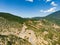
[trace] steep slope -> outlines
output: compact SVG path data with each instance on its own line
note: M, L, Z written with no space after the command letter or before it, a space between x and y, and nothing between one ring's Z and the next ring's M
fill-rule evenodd
M59 45L60 43L59 39L60 41L60 26L56 25L58 24L52 23L52 22L45 19L43 19L39 21L35 21L31 23L28 22L26 25L27 25L27 29L25 29L30 31L31 29L34 33L36 38L34 38L37 43L35 44L38 45L57 45L58 44ZM33 34L31 33L30 33L31 35ZM35 23L35 24L34 25L34 23ZM33 39L32 38L32 40L33 40Z
M12 42L14 40L14 43L15 43L15 41L18 42L19 44L18 45L60 45L60 26L57 24L55 22L51 21L56 19L51 19L51 20L50 19L51 17L49 18L49 16L45 18L41 18L39 19L39 18L36 18L36 19L35 18L34 19L30 19L31 18L27 19L27 18L21 18L21 17L17 17L13 15L7 14L7 13L2 13L0 14L0 37L1 37L0 39L2 39L2 36L4 39L3 41L5 41L6 42L5 39L7 39L8 44L9 43ZM10 41L7 38L9 38L10 39L11 36L12 41ZM19 41L23 43L20 44ZM6 38L4 37L3 36L7 36ZM21 38L21 40L17 38ZM27 41L24 41L24 40L27 40ZM14 39L13 37L15 37ZM21 23L22 20L22 23ZM20 41L23 40L23 41ZM16 45L16 44L13 44ZM15 37L15 36L17 36ZM18 37L16 38L16 37ZM17 39L15 40L15 39ZM37 20L36 19L37 19ZM12 36L11 35L12 35ZM2 40L1 40L2 41ZM17 40L17 41L16 40ZM31 43L31 44L30 43Z
M45 17L45 19L50 20L50 21L59 25L60 25L60 11L56 11L58 12L55 12Z
M55 12L45 17L49 18L60 19L60 11L56 11L58 12Z
M26 40L21 38L20 36L19 38L19 33L21 32L23 21L25 22L25 19L24 19L20 17L18 17L8 13L0 13L0 45L31 45L31 43Z

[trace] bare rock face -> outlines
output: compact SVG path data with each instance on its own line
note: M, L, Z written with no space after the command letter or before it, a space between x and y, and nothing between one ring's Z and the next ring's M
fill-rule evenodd
M28 40L32 45L53 45L54 42L54 40L50 39L52 37L48 38L48 37L44 37L49 35L50 36L49 34L51 34L47 31L40 32L39 36L36 36L35 32L33 30L27 29L26 28L29 28L26 25L23 25L22 29L19 35L22 38ZM57 37L55 37L56 40L55 41L59 39L56 39ZM57 42L56 44L58 44ZM39 32L38 32L39 33ZM53 34L52 34L53 35ZM53 37L54 37L54 36ZM54 39L54 38L53 38Z
M11 22L3 18L0 18L0 45L33 45L25 39L24 39L20 37L19 36L21 29L21 24L17 23L19 22L15 22L9 23Z
M28 40L32 45L36 45L36 35L35 35L33 30L26 30L27 26L25 25L23 25L22 30L19 36L24 39Z
M0 15L1 17L0 17L0 45L60 45L60 25L57 24L52 22L46 19L41 19L41 20L31 20L31 19L25 20L23 18L18 18L18 17L17 18L15 17L14 16L13 17L11 16L11 18L8 18L7 14L6 16L3 15L4 16ZM10 14L9 17L10 17ZM7 16L7 17L6 17Z

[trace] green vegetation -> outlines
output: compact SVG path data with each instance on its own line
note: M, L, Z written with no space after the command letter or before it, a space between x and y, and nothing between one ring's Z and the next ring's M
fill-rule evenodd
M60 11L58 11L56 12L51 14L45 17L44 18L50 21L59 25L60 25Z
M0 16L1 17L2 17L10 21L12 21L22 23L26 21L26 19L16 16L13 15L8 13L2 13L1 11Z
M40 41L43 41L43 43L42 44L44 44L44 45L55 45L57 44L60 45L60 11L57 11L57 12L51 14L45 17L22 18L22 17L19 17L8 13L3 13L2 12L0 13L0 42L2 42L2 44L1 45L3 44L3 45L31 45L31 42L30 43L28 39L29 39L29 36L28 35L31 35L30 31L32 32L33 31L37 39L38 39L39 43L38 44L40 45ZM26 32L27 31L27 36L23 35L22 36L25 36L26 38L28 38L27 40L20 37L19 37L19 34L21 33L22 29L24 27L23 24L28 27L25 30L24 35ZM48 44L45 44L44 41L47 41L48 42ZM33 44L34 43L34 41L32 41L33 39L31 40ZM31 30L29 31L29 30ZM29 34L28 33L29 32ZM8 33L6 34L6 33ZM34 37L34 38L36 38ZM27 30L28 30L28 31ZM39 39L38 38L39 38Z

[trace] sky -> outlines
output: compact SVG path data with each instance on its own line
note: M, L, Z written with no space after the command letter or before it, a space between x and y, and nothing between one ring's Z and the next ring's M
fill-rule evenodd
M13 14L17 16L24 17L43 17L48 15L56 11L60 10L60 5L59 7L60 3L60 0L0 0L0 12L4 12Z

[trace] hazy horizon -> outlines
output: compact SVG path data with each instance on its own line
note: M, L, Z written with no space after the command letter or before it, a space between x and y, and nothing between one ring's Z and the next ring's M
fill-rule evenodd
M60 6L60 0L0 0L0 4L1 8L0 6L0 12L4 12L13 14L17 16L24 17L24 18L28 17L32 18L30 17L43 17L48 15L56 11L60 10L59 8L60 8L59 4Z

